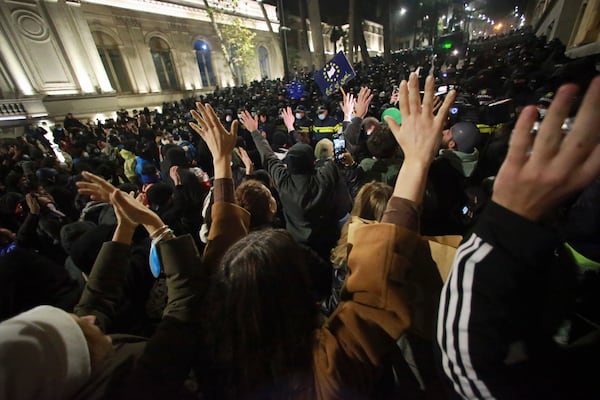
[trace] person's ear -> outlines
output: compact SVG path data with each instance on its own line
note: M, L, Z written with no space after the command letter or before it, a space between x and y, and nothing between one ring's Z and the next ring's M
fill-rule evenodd
M269 199L269 211L273 217L274 216L275 216L277 212L277 205L276 201L272 195Z
M83 315L85 316L80 316L80 319L85 321L92 325L95 325L96 321L96 315Z
M457 146L457 145L454 139L451 139L448 143L448 149L452 150L456 150Z

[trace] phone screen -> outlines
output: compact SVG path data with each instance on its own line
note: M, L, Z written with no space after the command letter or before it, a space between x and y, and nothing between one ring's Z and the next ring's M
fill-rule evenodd
M338 158L346 151L345 146L345 139L343 138L334 138L334 153L337 159Z

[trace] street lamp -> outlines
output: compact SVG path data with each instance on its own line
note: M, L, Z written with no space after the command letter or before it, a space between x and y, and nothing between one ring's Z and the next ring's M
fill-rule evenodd
M407 10L406 8L402 7L400 10L400 15L402 16L406 14Z

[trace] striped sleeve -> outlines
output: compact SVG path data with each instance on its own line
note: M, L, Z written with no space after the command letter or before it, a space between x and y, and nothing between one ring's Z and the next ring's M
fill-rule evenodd
M451 381L454 391L466 399L489 399L493 398L485 382L478 376L477 372L473 367L469 345L469 326L471 310L471 304L473 300L473 281L477 264L491 252L492 246L483 242L477 235L472 234L470 238L461 245L457 253L449 276L442 290L437 327L437 340L441 353L442 369L447 378Z
M449 275L441 292L436 330L436 353L439 369L448 382L451 392L462 399L498 399L539 398L540 393L549 393L548 370L539 357L541 343L551 343L551 333L547 330L548 290L556 290L548 278L552 275L554 251L557 241L555 235L538 224L523 218L496 204L490 204L480 218L473 231L463 242L457 252ZM551 353L543 350L544 357Z

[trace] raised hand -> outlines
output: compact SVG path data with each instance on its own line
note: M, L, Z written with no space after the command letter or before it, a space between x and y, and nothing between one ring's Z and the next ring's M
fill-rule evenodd
M111 203L115 212L119 228L124 231L132 235L134 231L138 224L133 218L129 216L123 207L117 202L116 198L122 196L128 196L133 198L132 194L128 195L118 190L111 193L110 198ZM113 235L113 241L121 241L116 239Z
M344 114L344 119L347 120L351 120L351 116L354 111L355 107L356 100L354 96L350 93L344 93L343 97L343 101L340 105L342 110Z
M385 119L405 155L405 160L398 175L393 196L410 200L418 204L422 201L429 167L439 147L442 137L442 129L450 106L454 100L456 94L453 90L447 95L437 115L433 114L434 90L434 80L431 76L427 78L422 103L420 97L419 83L417 74L412 73L408 83L402 80L399 90L399 98L402 117L402 125L398 125L392 117L386 115Z
M450 106L454 101L456 93L452 91L447 95L436 116L433 112L434 100L434 79L430 75L426 80L423 99L421 103L418 77L415 73L411 73L408 84L405 80L400 84L399 93L400 109L402 117L402 125L398 125L394 119L389 116L384 117L387 123L404 153L406 161L412 161L429 165L438 151L442 137L441 133Z
M245 128L250 132L252 132L258 130L258 116L253 117L247 110L243 110L245 111L242 111L240 121Z
M579 109L572 129L566 134L560 128L569 113L578 89L572 84L564 85L559 89L534 139L531 130L538 115L535 106L526 107L522 112L513 131L507 156L495 180L492 200L506 208L530 220L538 220L546 213L558 205L569 195L588 186L600 173L600 90L600 77L596 77L592 82Z
M110 198L116 213L118 218L120 217L117 213L121 213L124 222L129 223L139 224L143 225L150 234L154 232L164 225L160 217L132 196L118 190L110 194Z
M239 156L243 163L245 167L246 173L246 175L250 175L253 171L253 169L254 165L247 152L244 148L240 147L236 148Z
M389 104L396 105L396 102L397 104L399 98L399 94L398 90L393 90L391 95L390 97Z
M281 116L286 127L289 133L295 129L294 127L295 117L291 107L290 108L289 106L284 109L282 109Z
M88 181L80 181L76 182L76 185L80 194L88 196L93 200L108 203L110 203L110 196L114 191L118 191L118 189L104 179L84 170L81 175Z
M199 102L196 102L197 110L191 110L192 117L198 122L196 123L190 122L190 127L206 142L215 162L216 163L226 158L230 159L234 147L237 141L237 132L239 123L237 120L233 121L229 133L223 126L213 109L209 104L203 105Z
M356 100L354 110L355 108L356 117L363 118L365 117L368 111L369 105L373 98L373 94L372 94L370 89L366 87L362 87L359 92L358 96Z

